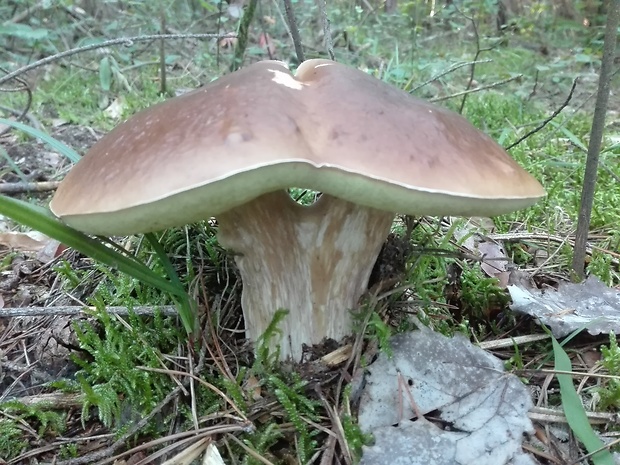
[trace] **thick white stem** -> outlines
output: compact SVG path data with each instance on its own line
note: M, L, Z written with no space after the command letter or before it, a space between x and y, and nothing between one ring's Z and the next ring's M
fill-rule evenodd
M265 195L218 217L220 244L234 251L243 282L242 301L247 337L254 342L263 334L278 309L287 309L289 313L280 327L283 332L280 342L281 358L299 360L302 354L302 344L317 344L327 337L338 340L352 333L352 320L351 311L357 308L359 298L365 291L371 271L383 243L389 233L394 214L356 205L324 194L311 206L299 206L284 191Z

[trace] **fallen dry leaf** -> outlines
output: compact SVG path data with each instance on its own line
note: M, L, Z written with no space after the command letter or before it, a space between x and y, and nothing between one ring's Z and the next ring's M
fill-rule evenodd
M487 237L486 234L492 233L495 227L491 219L480 217L475 217L467 221L460 227L454 231L454 236L459 244L473 254L481 257L481 270L490 277L498 279L500 288L506 288L510 277L509 265L509 261L503 244Z
M219 46L222 48L234 48L237 42L237 38L233 37L224 37L226 38L222 38L219 42Z
M534 432L527 414L532 405L528 390L516 376L504 372L502 362L459 335L451 339L425 329L395 336L390 341L392 357L382 353L376 361L368 367L368 373L360 401L359 424L363 432L372 434L376 440L373 446L365 446L360 465L398 464L405 465L494 465L535 464L533 460L522 451L522 434ZM433 417L440 419L440 425L415 418L416 408L424 414L433 412Z
M620 291L607 286L596 277L590 276L586 281L576 284L565 282L560 283L557 290L553 289L530 289L521 284L507 286L513 302L510 308L514 311L531 315L539 321L549 327L556 338L563 337L577 330L586 329L591 335L606 334L612 331L620 334Z
M126 105L123 98L120 97L113 100L112 102L103 112L105 116L111 119L118 120L122 115L126 107Z

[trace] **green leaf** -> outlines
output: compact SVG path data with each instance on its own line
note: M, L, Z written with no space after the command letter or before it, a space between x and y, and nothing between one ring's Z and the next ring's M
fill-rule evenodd
M131 92L131 86L129 82L123 73L117 61L112 57L110 59L111 68L114 78L116 82L122 85L127 91L127 92Z
M603 443L593 430L589 422L581 401L574 387L572 376L565 374L556 374L559 383L563 409L569 425L576 436L583 444L590 454L591 453L604 447ZM569 357L555 338L552 338L555 358L555 371L568 372L572 371L572 366ZM614 460L609 450L603 449L592 456L592 460L595 465L614 465Z
M24 124L14 121L2 118L0 118L0 123L18 129L39 139L46 143L61 154L74 163L76 163L81 158L79 154L69 147L53 138L47 134L41 131Z
M1 25L0 26L0 35L5 35L20 39L27 40L40 40L48 37L49 33L48 29L43 29L39 28L35 29L28 25L15 23L6 23Z
M590 63L596 60L595 59L595 58L590 55L581 53L574 55L573 58L577 63Z
M109 92L111 88L112 74L109 56L105 56L100 62L99 67L99 78L101 87L104 92Z
M54 217L52 213L47 209L5 196L0 196L0 213L29 228L35 229L88 256L103 264L113 267L144 283L152 286L179 298L187 298L184 288L160 276L134 258L120 253L104 245L100 242L82 233L67 226Z

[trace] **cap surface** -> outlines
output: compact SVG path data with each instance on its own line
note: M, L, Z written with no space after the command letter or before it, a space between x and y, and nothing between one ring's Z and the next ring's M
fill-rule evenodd
M282 62L263 61L226 76L195 91L151 107L139 113L107 134L81 159L62 182L50 206L53 212L73 227L89 233L107 235L146 232L194 222L228 210L268 192L290 187L309 188L374 208L415 215L497 215L530 205L545 194L541 185L510 158L499 145L459 115L413 97L354 68L326 60L309 60L301 64L294 77Z

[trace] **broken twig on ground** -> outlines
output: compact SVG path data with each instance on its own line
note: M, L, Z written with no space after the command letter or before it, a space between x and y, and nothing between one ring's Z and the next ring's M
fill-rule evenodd
M0 184L0 194L17 194L35 192L46 192L51 191L56 189L60 183L53 181L47 182L24 182L6 183Z
M0 308L0 318L12 317L37 316L52 316L88 314L95 311L96 307L72 306L56 306L51 307L34 307L12 308ZM131 313L142 316L152 316L159 312L164 315L169 316L174 316L178 314L177 308L173 306L140 306L131 309ZM106 311L110 314L123 315L129 315L130 309L126 307L106 307Z

